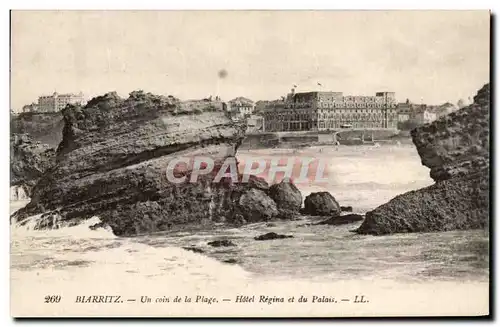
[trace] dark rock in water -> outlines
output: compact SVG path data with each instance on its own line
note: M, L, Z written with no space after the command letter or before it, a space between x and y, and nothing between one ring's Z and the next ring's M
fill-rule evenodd
M276 224L274 223L266 223L266 225L264 226L269 227L276 227Z
M191 251L195 253L205 253L205 251L199 248L192 246L188 247L182 247L184 250Z
M225 239L223 240L217 240L210 242L208 242L208 245L215 247L222 247L237 246L230 240Z
M26 195L30 198L32 189L45 172L55 164L55 149L46 144L43 144L33 139L28 134L13 134L10 138L10 179L10 186L20 186ZM13 200L18 200L14 198Z
M266 240L280 239L289 238L293 238L293 236L289 235L285 235L279 234L272 232L255 237L254 239L259 241Z
M377 235L406 232L423 232L489 228L489 175L490 145L489 140L490 110L489 83L479 90L471 105L411 131L412 139L424 165L431 169L430 174L436 183L428 187L400 195L366 214L366 219L356 232L362 234L370 234Z
M442 181L428 187L400 195L385 204L366 214L366 218L357 233L377 235L407 232L419 232L442 231L487 228L489 216L489 181L487 177L481 177L471 176L470 179L453 179Z
M341 209L338 203L332 195L328 192L315 192L317 193L312 193L305 198L304 205L304 211L306 214L318 216L337 216L341 213Z
M284 209L298 212L300 210L302 203L302 194L294 184L290 181L284 178L280 183L272 185L269 190L269 194L271 198L275 201L278 209Z
M223 260L224 263L235 264L239 262L235 259L233 258L232 258L230 259Z
M301 218L300 213L294 210L283 209L279 209L276 218L286 220L297 220Z
M242 209L241 213L247 222L256 222L264 220L268 220L277 215L278 211L276 207L276 203L263 191L256 189L250 189L245 192L240 198L239 203L239 207Z
M332 217L326 220L320 222L314 225L339 225L352 223L357 222L363 220L363 215L355 214L349 214L345 215Z
M352 212L353 210L352 206L340 206L340 210L343 212Z

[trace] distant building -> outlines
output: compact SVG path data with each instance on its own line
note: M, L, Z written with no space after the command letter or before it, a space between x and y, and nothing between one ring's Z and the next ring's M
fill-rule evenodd
M273 101L264 109L265 131L287 131L324 130L346 128L397 128L398 117L396 110L395 92L378 92L373 96L344 96L342 92L316 92L295 93L294 89L281 101Z
M414 106L407 98L406 102L402 103L398 103L397 106L398 122L403 122L408 121L410 120L413 113L413 110Z
M82 93L75 94L71 93L65 94L59 94L55 91L52 95L48 96L40 96L38 99L38 107L37 112L56 112L60 111L65 108L67 104L75 104L84 105L84 98Z
M255 115L253 114L246 118L247 124L247 132L263 132L265 131L265 127L264 118L262 115Z
M457 106L449 102L447 102L443 104L435 107L434 110L438 118L444 116L445 116L457 110L458 108Z
M247 98L243 97L238 97L228 102L228 108L231 114L231 117L235 119L243 119L247 117L253 113L255 109L255 103L251 100Z
M266 107L270 106L270 105L272 101L262 100L260 100L255 103L255 107L254 112L259 113L263 113Z
M37 112L38 110L38 105L37 103L33 103L28 105L23 106L22 111L23 113L30 112Z
M425 105L421 105L415 112L411 120L415 122L417 125L421 125L429 123L435 121L437 118L437 114Z

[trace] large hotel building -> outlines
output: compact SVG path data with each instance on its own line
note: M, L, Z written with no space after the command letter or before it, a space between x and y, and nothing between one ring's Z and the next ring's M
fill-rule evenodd
M397 106L394 92L378 92L373 96L344 96L342 92L317 92L295 93L293 89L283 101L272 101L264 110L265 131L305 131L309 130L316 131L345 128L385 128L396 129L398 121Z
M71 93L65 94L59 94L55 92L51 95L43 95L38 98L38 105L37 112L58 112L65 108L67 104L84 104L84 97L82 93L75 94Z

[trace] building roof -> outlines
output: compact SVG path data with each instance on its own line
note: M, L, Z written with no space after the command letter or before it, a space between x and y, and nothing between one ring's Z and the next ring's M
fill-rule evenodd
M229 103L237 105L252 105L255 103L252 100L244 97L237 97L237 98L230 100Z

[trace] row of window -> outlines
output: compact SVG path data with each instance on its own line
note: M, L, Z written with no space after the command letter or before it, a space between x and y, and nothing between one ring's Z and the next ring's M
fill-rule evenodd
M292 115L269 115L264 118L269 121L275 120L282 121L297 121L315 119L329 119L327 118L338 120L352 119L359 120L366 120L381 119L386 116L386 113L352 113L344 114L334 113L336 114L328 113L321 113L317 115L298 114ZM387 114L388 119L396 119L397 114L393 112Z
M370 102L385 101L386 97L384 96L343 96L340 94L337 96L332 96L328 97L322 96L320 94L319 99L321 101L344 101L365 102ZM387 99L390 100L394 100L394 96L388 96Z
M337 110L319 109L318 112L325 113L337 113L337 112L342 114L343 113L368 113L381 112L385 112L387 111L391 113L395 113L397 111L395 110L389 110L369 109L343 109Z
M378 103L365 103L343 102L337 102L333 103L327 102L318 102L317 105L318 108L377 108L381 109L386 108L397 108L397 103L384 103L386 102ZM303 108L308 108L312 107L312 103L290 103L281 105L284 109ZM275 108L279 108L280 106L272 106Z
M375 114L358 114L336 115L338 114L332 115L322 114L318 115L318 119L324 119L345 120L367 120L382 119L387 116L386 115L379 113ZM388 114L387 117L389 119L396 119L398 115L392 114Z
M321 122L317 125L319 129L334 128L341 128L343 124L344 125L347 124L352 125L353 128L383 128L385 123L381 122L366 122L368 123L360 122L343 122L341 123L337 122L333 122L329 121L331 122Z
M340 114L349 113L368 113L381 112L385 112L385 110L371 109L360 109L354 108L352 109L340 109L338 110L318 109L318 112L323 113L342 113ZM263 114L267 117L274 117L277 115L286 115L303 114L311 112L312 111L298 111L300 112L295 111L283 110L284 111L266 112ZM397 111L395 110L387 110L391 113L395 113Z
M343 127L343 125L348 124L355 128L396 128L397 124L394 122L389 122L387 125L383 122L337 122L331 121L329 122L319 122L318 129L339 129ZM310 130L310 125L308 124L291 123L287 124L281 123L267 123L265 127L266 131L291 131Z
M318 106L320 108L376 108L380 109L385 108L396 108L398 104L392 103L362 103L348 102L345 102L341 103L319 103Z

